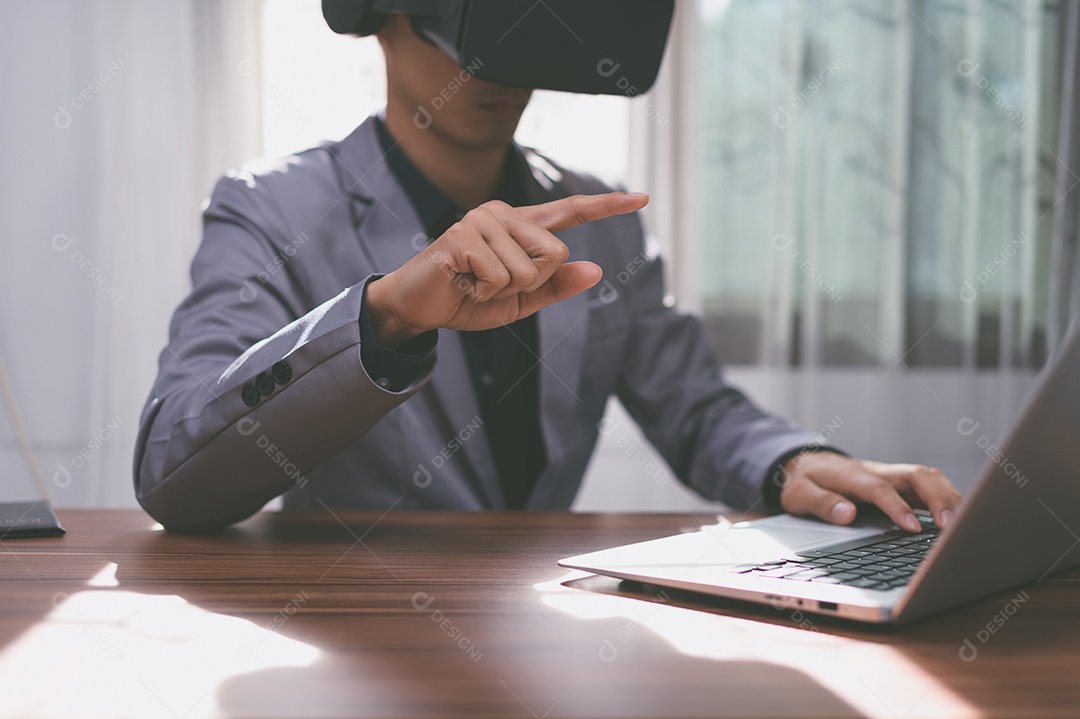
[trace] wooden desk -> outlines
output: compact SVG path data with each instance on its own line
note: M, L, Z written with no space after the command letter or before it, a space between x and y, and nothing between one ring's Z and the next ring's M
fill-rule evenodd
M139 511L60 511L67 537L0 542L0 717L62 716L131 717L286 716L680 717L685 716L1080 717L1080 573L1073 571L1025 588L1027 598L984 643L978 633L1018 594L1015 590L903 629L868 628L771 609L622 587L616 581L568 573L555 565L564 556L699 526L689 516L514 513L317 512L265 514L229 530L209 535L172 535L152 530L153 521ZM979 650L973 662L959 657L965 637Z

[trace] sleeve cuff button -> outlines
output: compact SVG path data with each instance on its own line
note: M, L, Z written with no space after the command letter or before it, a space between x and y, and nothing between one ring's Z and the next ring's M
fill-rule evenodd
M258 392L264 395L268 395L272 393L276 384L269 372L261 372L255 379L254 385Z
M260 400L260 393L252 383L243 387L241 395L245 405L252 407L256 406Z
M284 361L279 361L272 366L271 373L274 381L278 384L283 385L288 383L292 377L292 371L290 365Z

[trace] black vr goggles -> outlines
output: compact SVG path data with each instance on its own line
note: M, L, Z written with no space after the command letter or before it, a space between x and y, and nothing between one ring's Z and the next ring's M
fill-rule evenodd
M363 36L377 32L390 12L409 15L414 29L420 37L445 51L464 69L479 79L507 86L584 93L634 96L650 89L656 78L671 24L675 0L322 0L323 15L333 32Z

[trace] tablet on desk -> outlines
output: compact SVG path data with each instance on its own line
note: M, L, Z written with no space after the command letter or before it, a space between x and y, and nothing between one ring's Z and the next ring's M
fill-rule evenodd
M50 537L64 535L65 531L55 514L49 502L42 500L32 502L0 503L0 540L34 537Z

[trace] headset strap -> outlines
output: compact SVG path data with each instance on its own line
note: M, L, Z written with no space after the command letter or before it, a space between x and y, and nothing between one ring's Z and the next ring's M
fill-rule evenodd
M401 13L409 15L420 15L450 18L456 14L461 4L460 0L373 0L371 8L376 11L386 13Z

